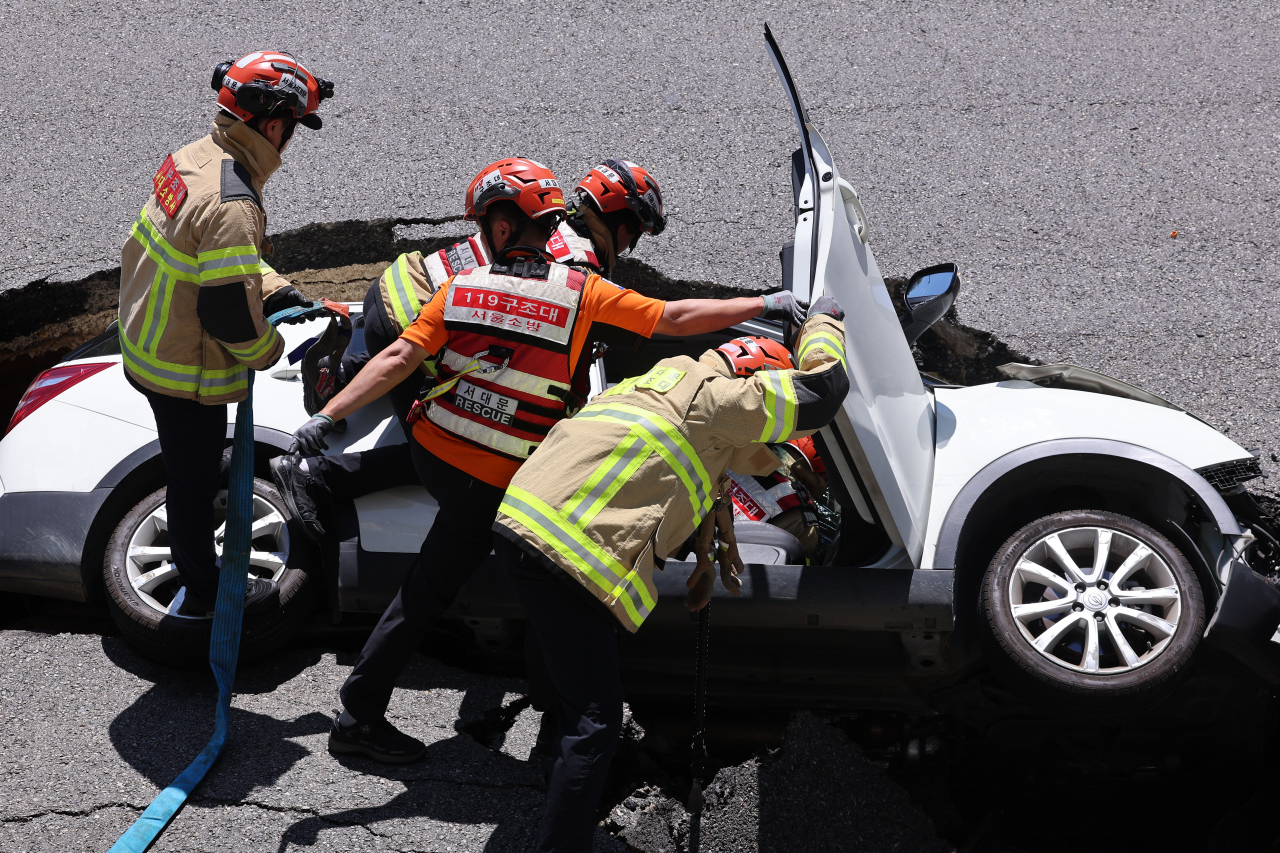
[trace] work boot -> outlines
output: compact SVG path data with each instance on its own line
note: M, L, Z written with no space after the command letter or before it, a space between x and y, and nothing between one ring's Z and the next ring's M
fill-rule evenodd
M426 744L399 731L384 718L374 723L355 722L349 726L340 725L340 715L334 719L328 742L328 750L334 756L361 755L383 764L406 764L415 762L422 758L426 750Z
M269 463L273 480L293 516L301 523L304 530L309 537L318 543L323 541L325 530L319 519L319 512L312 489L325 490L324 485L302 469L302 457L290 453L272 458Z
M255 613L279 607L279 586L272 580L249 576L246 581L244 609L245 614ZM214 604L206 601L193 593L188 586L177 615L200 617L210 615L214 609Z

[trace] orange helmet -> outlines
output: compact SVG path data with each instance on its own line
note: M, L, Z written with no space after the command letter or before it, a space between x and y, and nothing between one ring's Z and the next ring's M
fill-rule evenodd
M316 112L321 101L334 95L334 85L309 73L292 54L285 52L255 51L234 62L226 61L216 66L210 85L218 94L218 107L244 121L266 116L283 117L287 113L307 127L318 131L323 124Z
M770 338L759 336L745 336L736 338L717 348L717 352L724 358L733 374L740 377L748 377L761 370L786 370L793 369L794 365L790 352L783 344Z
M608 159L602 164L592 169L575 188L581 197L589 198L598 212L603 214L626 209L632 210L638 217L644 232L654 235L660 234L665 228L666 222L660 189L657 182L646 170L635 163L621 159Z
M473 179L465 194L465 219L474 221L484 214L491 203L500 200L512 200L525 214L534 219L550 214L558 221L566 214L563 193L555 176L549 168L535 161L523 158L507 158L488 165Z
M825 465L821 457L818 453L812 437L809 436L799 438L790 440L785 443L794 447L801 452L809 464L811 469L816 473L825 473Z

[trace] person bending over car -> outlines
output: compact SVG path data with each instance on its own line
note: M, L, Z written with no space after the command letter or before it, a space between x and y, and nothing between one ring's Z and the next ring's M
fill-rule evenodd
M546 250L557 262L608 278L620 248L633 249L642 234L660 234L667 226L660 189L648 171L630 161L616 157L593 168L574 190L578 200L548 240ZM434 292L453 274L489 264L495 249L502 252L513 235L483 227L476 235L425 257L420 252L402 254L369 289L364 300L364 353L346 354L332 372L327 358L321 360L319 381L331 390L321 404L326 403L369 361L405 331ZM324 540L324 520L334 516L335 497L353 499L382 490L418 483L408 445L396 444L357 453L306 458L287 454L271 460L272 475L283 497L308 534L318 542ZM387 394L410 442L412 429L406 420L410 408L433 364L424 361L423 376L412 374ZM540 163L512 158L505 167L515 174L542 170ZM464 219L478 221L473 201L476 178L465 195Z
M219 487L220 464L226 442L227 405L247 398L250 370L264 370L280 358L285 342L264 317L291 307L311 304L261 258L265 241L264 184L281 163L281 155L298 124L319 130L318 104L333 93L333 85L313 76L289 54L259 51L216 67L212 82L219 109L210 134L168 156L153 178L153 193L137 219L122 252L119 329L125 376L147 398L154 415L166 474L168 533L176 569L184 586L180 615L205 615L214 608L220 567L214 548L214 501ZM245 590L247 612L267 609L279 601L275 582L250 576Z
M390 764L418 760L426 750L423 743L396 730L384 717L397 678L431 624L450 606L460 587L492 550L492 524L509 480L557 423L584 403L586 370L594 341L635 346L656 332L676 335L705 334L760 315L798 323L803 316L790 293L722 300L686 300L664 303L621 288L596 275L546 262L545 245L566 211L562 196L551 170L531 170L504 160L484 170L473 183L472 202L491 245L505 245L492 264L457 273L441 286L400 338L368 363L325 408L295 432L295 449L318 455L332 424L406 380L428 356L435 359L438 372L434 386L413 406L411 454L418 476L440 508L414 565L366 644L341 692L344 709L332 727L328 747L334 754L361 754Z
M716 490L728 468L751 474L769 474L780 462L766 444L810 434L829 423L848 392L842 311L833 299L817 299L798 335L798 370L783 346L764 338L738 338L695 359L684 356L663 360L642 377L622 382L552 429L536 455L514 475L498 510L495 545L505 572L533 627L532 638L544 666L530 668L531 693L552 693L557 735L536 851L590 851L596 822L596 810L621 725L623 704L616 634L618 627L636 633L657 603L653 574L716 507ZM691 610L707 605L715 582L710 563L701 560L689 581ZM722 562L721 579L736 594L736 573ZM782 352L767 363L756 357L762 347Z

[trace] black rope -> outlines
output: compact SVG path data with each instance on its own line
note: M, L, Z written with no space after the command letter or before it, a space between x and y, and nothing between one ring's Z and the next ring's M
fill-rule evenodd
M700 814L703 805L702 784L705 778L708 755L706 740L705 715L705 707L707 672L709 653L710 601L699 611L695 672L694 713L695 730L692 740L692 757L691 772L693 779L689 803L689 811Z

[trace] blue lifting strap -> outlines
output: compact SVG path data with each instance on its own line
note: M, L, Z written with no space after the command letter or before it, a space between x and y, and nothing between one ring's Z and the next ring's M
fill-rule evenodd
M238 404L232 456L223 557L219 578L210 649L210 663L218 688L214 735L200 754L172 783L157 796L138 819L110 849L109 853L143 853L160 834L213 764L227 742L231 694L237 665L251 540L254 442L252 403L253 371L249 371L249 396Z

